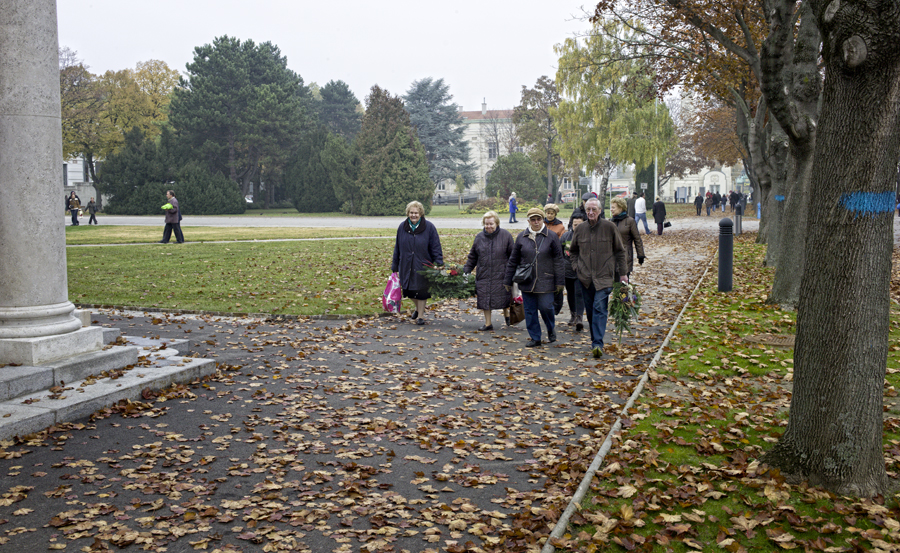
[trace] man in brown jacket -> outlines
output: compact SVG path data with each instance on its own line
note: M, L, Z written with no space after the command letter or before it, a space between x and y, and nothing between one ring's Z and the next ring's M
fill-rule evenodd
M592 357L597 358L602 357L605 331L608 317L608 298L611 293L615 274L617 267L623 283L628 283L626 256L626 252L615 224L600 218L600 204L598 199L593 198L584 203L587 216L587 224L581 224L575 229L570 247L570 258L578 278L578 285L582 294L591 333L592 349Z

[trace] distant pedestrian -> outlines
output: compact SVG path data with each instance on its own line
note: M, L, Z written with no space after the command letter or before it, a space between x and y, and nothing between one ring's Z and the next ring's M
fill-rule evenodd
M531 208L527 214L529 227L518 235L506 268L505 285L511 287L513 283L513 276L519 266L533 265L532 277L518 285L522 293L526 327L530 338L524 346L531 347L541 346L542 339L540 320L543 319L549 343L555 342L557 338L555 330L554 294L559 290L564 289L565 273L561 244L557 235L549 230L544 222L544 212L538 208Z
M639 264L642 265L645 259L644 248L636 222L623 210L627 208L624 200L620 198L614 198L611 203L611 221L616 225L621 239L626 251L627 271L626 276L630 277L631 272L633 271L634 255L636 249Z
M631 197L628 198L627 203L627 208L626 210L627 216L633 219L635 218L635 203L638 196L638 192L634 191ZM611 218L613 215L611 212Z
M657 225L657 229L658 235L662 235L665 221L666 219L666 208L660 197L656 197L656 200L652 208L652 214Z
M92 196L87 206L88 211L90 216L89 221L89 226L92 221L94 225L98 224L95 214L96 214L97 208L95 200Z
M713 197L711 192L707 192L706 195L705 203L706 211L707 216L710 216L710 211L713 204Z
M81 206L80 203L80 199L73 190L67 199L67 208L70 213L72 226L77 226L80 224L78 220L79 212Z
M728 202L728 196L724 194L723 194L721 198L721 208L723 213L724 213Z
M509 311L511 296L504 284L506 267L514 245L514 239L508 231L500 228L499 216L493 211L487 211L482 218L483 231L476 235L463 270L467 274L475 270L476 300L477 308L482 310L485 323L478 331L493 331L491 315L492 310L502 309L506 324L510 324Z
M648 225L646 211L647 213L646 205L646 201L644 197L644 193L641 192L635 202L635 218L636 222L642 221L647 235L651 235Z
M608 318L608 300L617 270L622 282L628 282L625 249L616 226L610 221L600 219L600 200L592 199L585 204L589 222L579 225L573 234L573 239L569 249L573 267L576 271L591 332L591 354L595 359L603 356L604 337Z
M443 266L443 254L437 230L431 222L425 220L423 205L416 200L406 206L406 218L398 228L390 271L398 273L403 296L412 299L415 305L415 309L411 317L417 325L425 325L424 315L426 308L426 301L430 296L427 278L419 272L427 264Z
M516 214L518 208L517 207L516 193L512 192L509 198L509 205L510 217L509 224L517 223Z
M162 207L166 211L165 220L165 225L163 239L158 243L168 243L174 230L174 232L177 243L183 243L184 239L180 225L181 217L180 207L173 190L167 190L166 195L168 202Z
M694 205L696 209L696 215L700 217L703 204L703 199L700 193L698 193L694 200Z

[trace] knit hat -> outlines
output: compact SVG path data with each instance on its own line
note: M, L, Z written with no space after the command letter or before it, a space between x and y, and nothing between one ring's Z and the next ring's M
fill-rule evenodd
M531 208L527 213L527 217L525 218L529 219L533 216L535 215L539 215L542 219L546 217L544 211L539 208L535 207L536 208Z

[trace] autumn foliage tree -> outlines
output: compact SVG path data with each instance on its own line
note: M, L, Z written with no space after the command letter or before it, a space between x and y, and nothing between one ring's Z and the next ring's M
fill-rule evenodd
M546 164L547 195L555 196L553 176L560 173L562 169L561 159L556 150L556 143L558 132L552 110L559 107L560 97L555 82L546 76L541 76L533 88L522 87L520 105L515 108L513 116L522 143L536 162Z

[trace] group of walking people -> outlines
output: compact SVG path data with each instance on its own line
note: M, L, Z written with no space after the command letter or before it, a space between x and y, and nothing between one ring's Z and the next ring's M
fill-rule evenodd
M557 341L556 316L561 312L565 292L571 314L568 325L577 332L583 330L585 315L591 333L591 356L602 358L608 314L608 299L615 281L627 282L632 269L635 250L640 265L645 261L644 247L634 218L628 215L626 200L614 197L611 206L612 220L602 218L602 205L596 196L591 195L573 215L568 227L558 218L559 206L549 203L542 208L530 208L527 213L527 228L515 236L501 228L499 214L489 210L482 218L483 230L476 235L463 270L467 274L475 271L476 307L483 312L484 322L479 331L493 331L492 311L501 310L508 325L514 283L521 292L528 338L525 347L536 347ZM423 204L413 201L406 206L406 218L398 228L393 255L391 270L398 273L403 296L414 300L413 320L419 325L425 325L426 300L430 297L427 278L419 272L426 265L442 266L444 262L439 236L433 224L425 219ZM515 212L511 209L510 222L515 222Z
M732 213L737 205L743 201L743 194L733 191L727 194L720 194L717 192L706 191L705 197L698 192L694 200L694 204L697 216L701 216L701 209L705 204L706 210L706 215L710 216L711 212L716 211L721 205L721 212L725 212L726 206L730 205Z

